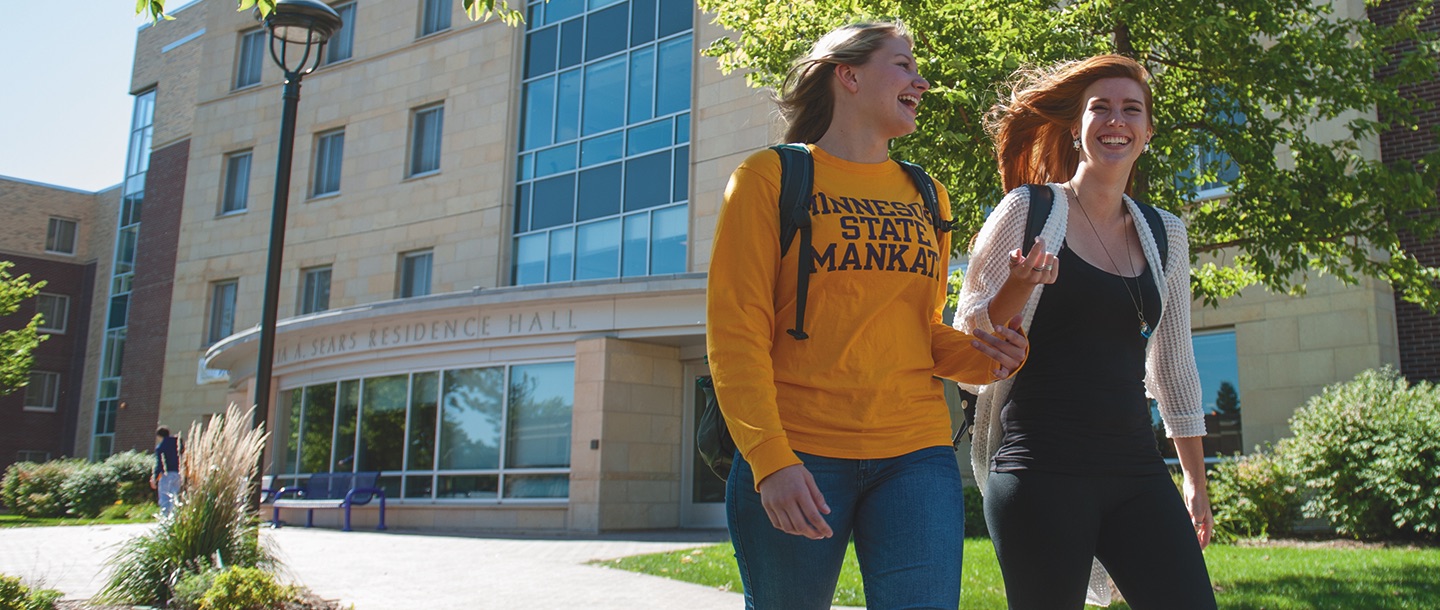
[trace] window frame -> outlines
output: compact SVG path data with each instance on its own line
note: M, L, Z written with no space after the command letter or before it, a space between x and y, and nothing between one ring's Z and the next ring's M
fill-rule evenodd
M266 30L262 27L256 27L240 31L237 45L235 73L232 82L232 90L236 91L256 86L263 82L263 69L265 61L265 54ZM251 54L247 56L247 40L255 40L254 47L248 47ZM245 80L251 76L254 80ZM256 62L253 67L249 62Z
M314 156L312 167L310 197L312 199L336 196L341 193L343 178L344 147L346 131L344 127L320 132L315 135ZM330 170L333 169L333 189L321 192L321 188L331 181ZM332 166L330 160L335 155L339 157ZM335 143L338 137L338 154Z
M37 312L42 314L46 313L43 303L43 299L50 298L61 304L60 314L56 316L56 320L51 320L49 316L45 316L38 330L42 332L54 334L65 334L67 330L70 300L68 295L41 292L37 296L37 302L36 306ZM51 323L58 321L58 327Z
M427 37L450 30L453 25L453 0L420 0L419 20L416 39Z
M397 273L397 280L396 297L403 299L427 296L433 293L433 270L434 264L433 249L429 248L405 252L399 255L399 263ZM409 262L421 259L426 260L425 269L424 293L407 293L407 288L413 288L417 283L412 275L413 269Z
M424 177L440 173L443 163L444 101L414 108L410 114L410 132L407 144L407 154L405 163L407 179ZM419 169L421 159L417 156L422 148L428 148L429 141L422 141L426 134L433 131L435 139L433 144L434 152L434 168ZM438 125L432 130L429 122L438 119ZM422 130L421 126L422 115L426 122Z
M210 305L207 318L206 345L213 345L227 337L234 334L238 296L238 278L211 282L210 299ZM222 318L228 317L229 330L225 332L220 332L224 325L220 323Z
M31 370L23 399L23 410L29 412L47 412L52 413L58 411L59 403L61 374L57 372ZM37 377L42 381L42 391L45 395L41 401L48 401L50 404L32 404L32 390L36 387Z
M330 264L302 269L300 273L300 288L299 292L300 300L297 306L297 315L306 315L330 310L329 306L332 284L333 268ZM324 305L317 308L311 308L317 299L318 293L311 291L319 285L312 280L320 277L322 273L324 278Z
M358 1L351 0L347 2L340 2L330 7L341 17L342 27L335 32L327 42L321 66L326 66L350 60L354 55L354 24ZM334 57L335 51L339 47L333 43L337 40L343 40L346 44L344 57ZM350 13L349 18L344 14L348 11Z
M45 252L49 254L57 254L73 256L77 253L78 248L79 220L55 216L51 216L48 220L45 247ZM63 228L68 226L68 233L69 250L59 248L64 244L58 243L65 240Z
M242 214L248 211L248 195L253 165L253 149L246 149L224 154L223 159L220 203L217 216L221 217ZM236 161L244 159L244 175L243 182L236 181ZM240 189L240 194L235 196L236 188Z

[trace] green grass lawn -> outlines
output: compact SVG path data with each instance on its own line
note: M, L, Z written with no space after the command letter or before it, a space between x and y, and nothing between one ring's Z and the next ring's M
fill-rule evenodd
M129 516L118 518L30 518L8 513L0 513L0 528L55 526L73 526L142 523L147 523L156 521L155 513L159 510L152 503L135 507L130 507Z
M1220 608L1242 610L1365 609L1440 609L1440 548L1329 548L1281 546L1244 546L1214 545L1205 552ZM603 562L605 566L667 577L734 591L742 590L731 547L728 543L675 552L637 556ZM993 547L988 539L966 540L961 609L1005 609L1005 596ZM836 605L864 606L863 592L852 546L842 570L835 600ZM1119 602L1110 608L1128 610L1129 606Z

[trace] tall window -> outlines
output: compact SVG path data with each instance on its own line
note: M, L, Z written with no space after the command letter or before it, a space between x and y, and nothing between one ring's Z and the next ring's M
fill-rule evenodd
M1241 393L1235 331L1231 329L1194 331L1192 341L1201 387L1201 404L1205 419L1207 433L1203 441L1204 455L1208 457L1229 456L1244 450L1241 422ZM1152 420L1163 454L1168 458L1177 458L1172 442L1165 438L1158 411L1152 399Z
M515 206L513 284L525 284L675 273L686 270L688 224L690 97L694 48L692 31L695 9L692 0L628 0L619 2L531 2L528 7L518 179Z
M400 268L399 297L404 298L423 296L430 294L431 288L431 274L433 255L432 251L426 250L407 253L401 255Z
M413 176L438 171L440 167L441 144L443 127L443 105L435 105L415 110L412 116L410 146L409 176Z
M341 169L344 149L345 133L342 129L324 133L317 136L312 196L320 196L339 192L341 181Z
M60 383L60 374L51 372L32 371L29 375L29 382L26 386L23 409L27 411L56 411L58 407L58 402Z
M76 236L78 223L73 220L51 217L48 224L45 250L48 252L64 254L76 254Z
M420 36L424 36L450 28L451 21L452 0L422 0Z
M299 313L306 314L324 311L329 309L329 303L331 280L331 268L327 266L302 270L302 283L303 285Z
M220 213L225 214L236 213L246 211L248 204L248 187L252 154L249 150L229 154L225 156L225 174Z
M261 69L265 60L265 50L266 34L263 28L256 28L241 33L240 39L234 88L238 89L259 83L261 79Z
M238 284L238 280L228 280L212 284L208 333L207 334L208 343L213 344L233 334L234 330Z
M282 479L297 480L312 473L378 470L384 472L380 484L392 500L465 500L502 503L509 499L559 499L568 498L571 428L574 399L574 362L556 362L414 372L321 384L281 392L274 433L282 448L278 457Z
M353 1L332 7L342 20L342 27L331 36L326 45L326 55L324 61L325 65L348 59L352 56L356 9L356 5Z
M39 328L42 332L65 333L67 324L69 303L69 296L40 293L37 298L37 309L43 318Z

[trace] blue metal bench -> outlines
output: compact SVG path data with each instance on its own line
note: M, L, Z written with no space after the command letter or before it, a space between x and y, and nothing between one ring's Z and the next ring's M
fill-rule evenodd
M386 530L385 516L386 494L378 485L379 472L360 472L356 473L320 473L310 475L302 487L282 487L273 497L272 525L279 528L282 524L278 516L281 508L298 508L307 510L306 528L312 527L314 509L343 508L345 512L343 531L351 531L351 506L368 504L377 497L379 501L379 522L376 530Z

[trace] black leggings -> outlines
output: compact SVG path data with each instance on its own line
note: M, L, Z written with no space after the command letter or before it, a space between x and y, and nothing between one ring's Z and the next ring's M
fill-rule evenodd
M1181 497L1168 475L1095 477L1023 471L989 474L984 503L985 515L1003 574L1010 610L1082 609L1093 557L1100 559L1127 602L1136 610L1160 609L1215 610L1216 603L1203 556Z

